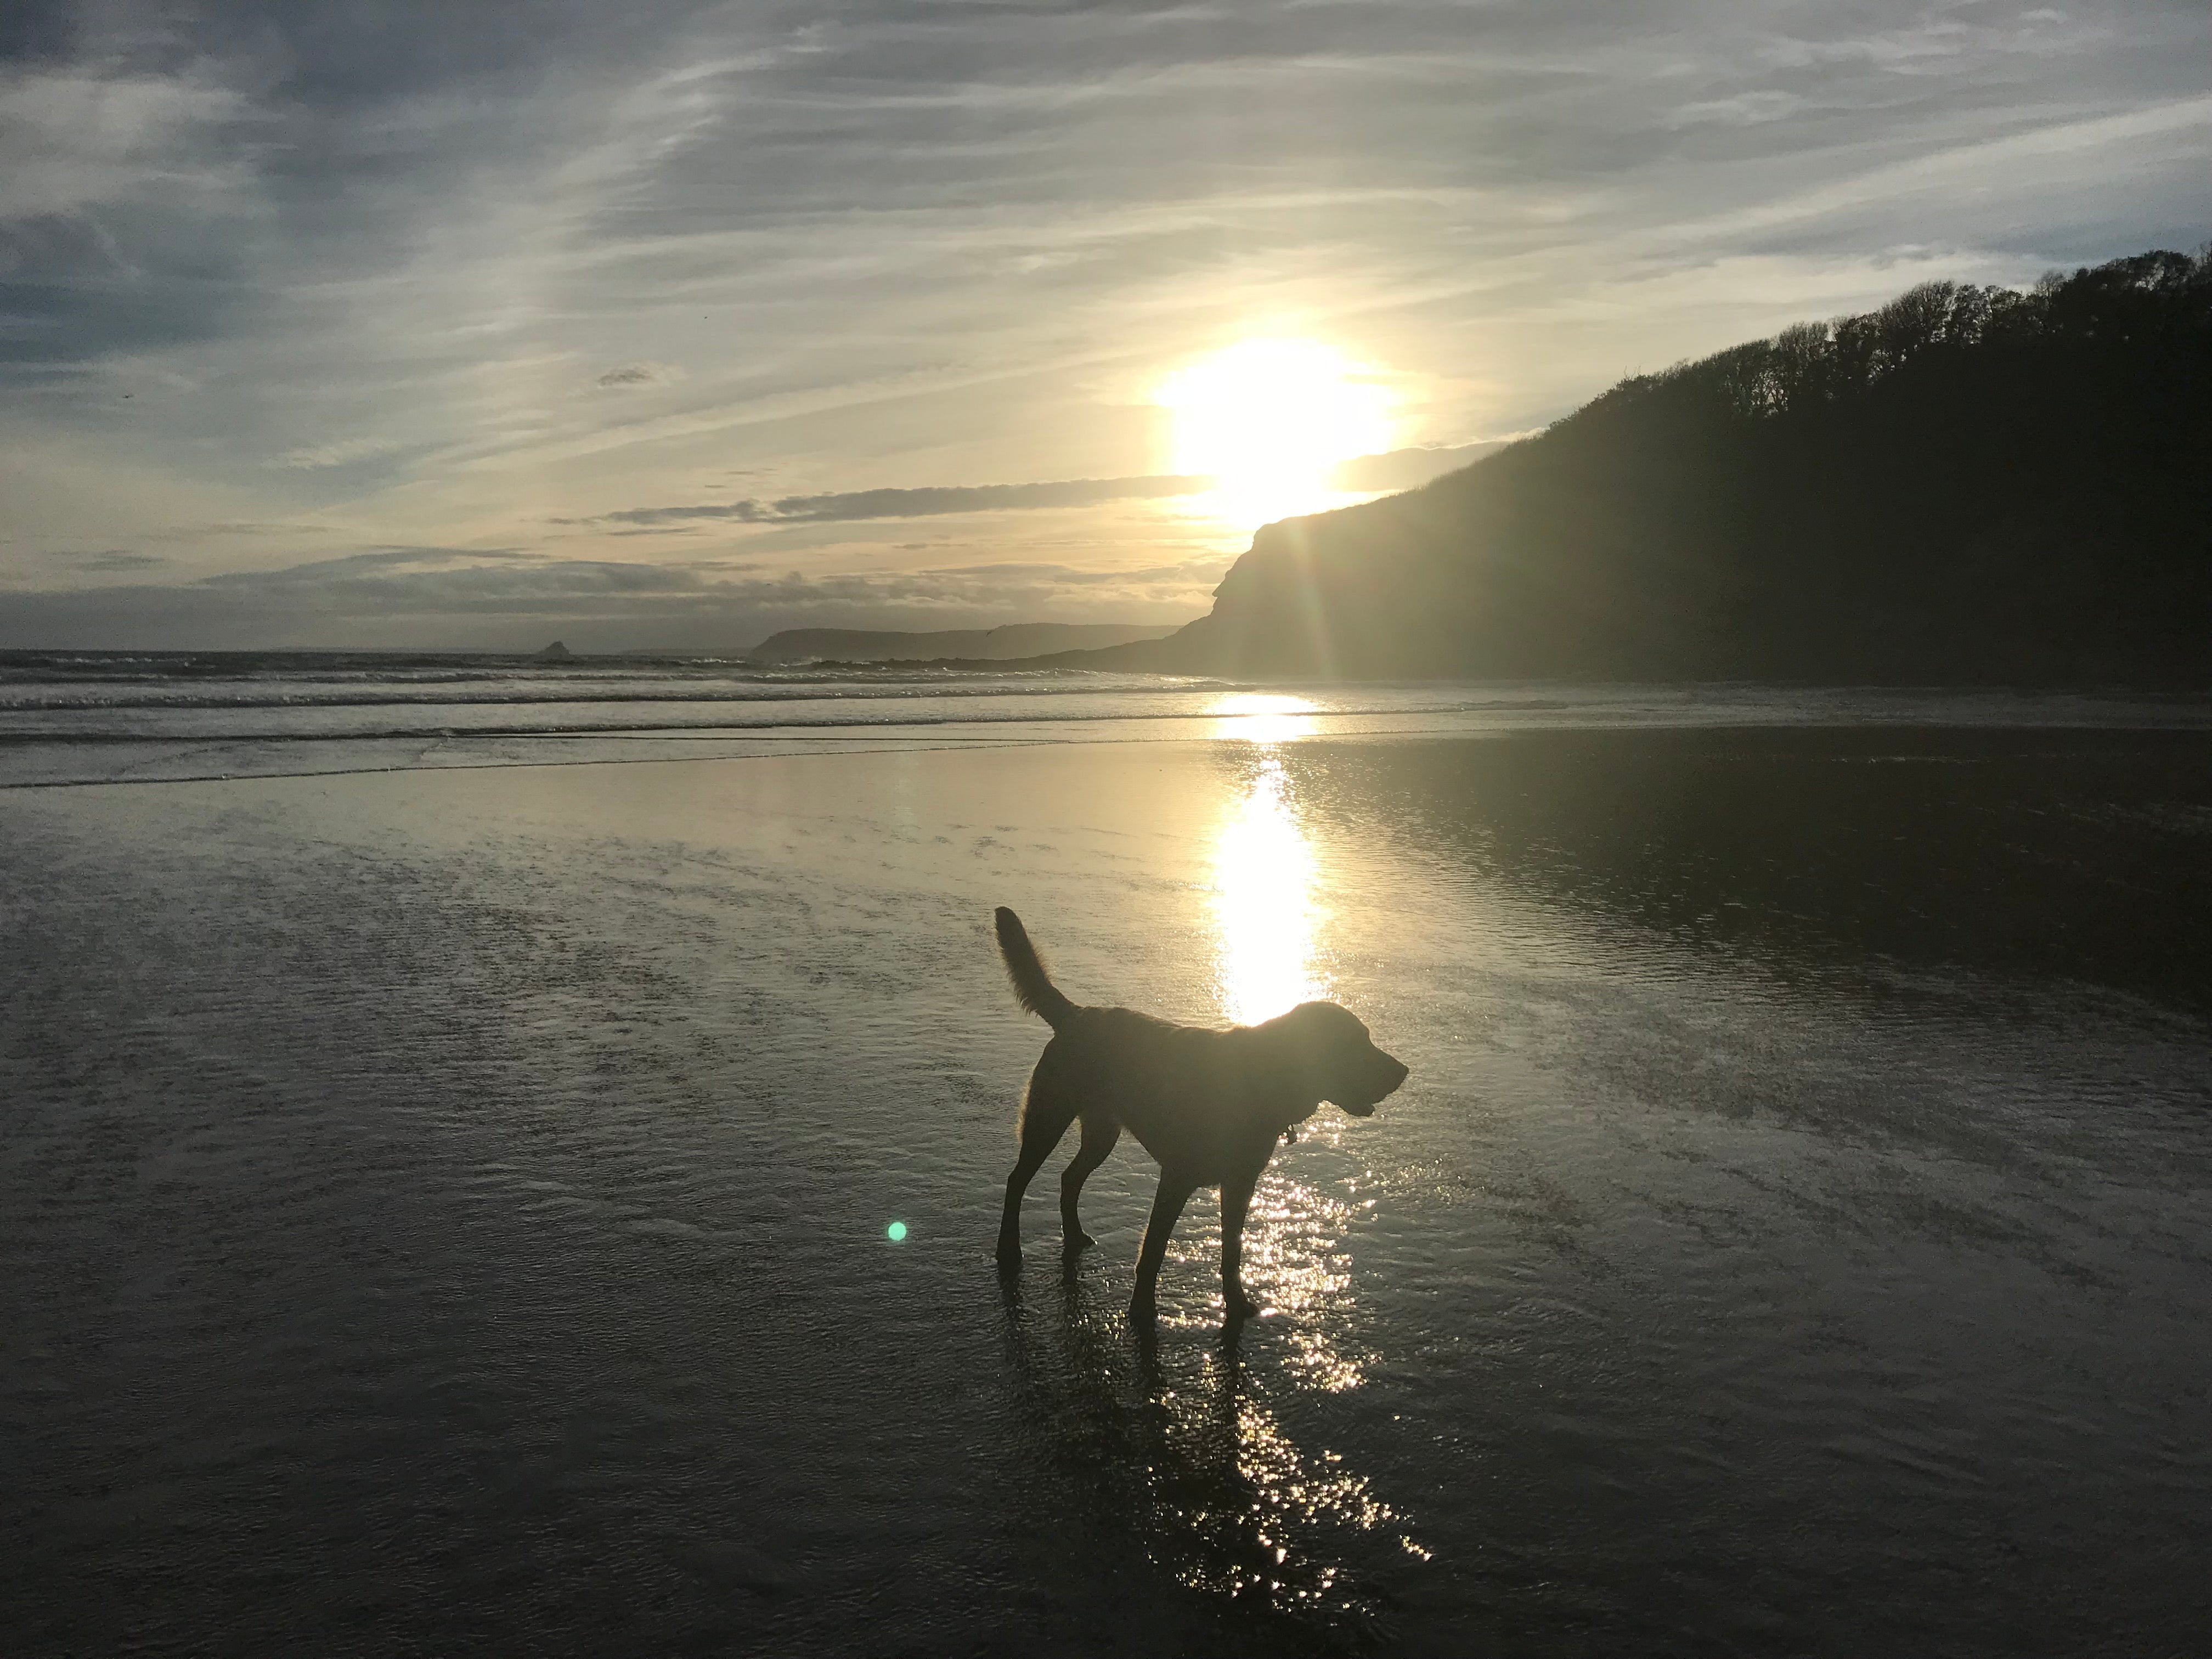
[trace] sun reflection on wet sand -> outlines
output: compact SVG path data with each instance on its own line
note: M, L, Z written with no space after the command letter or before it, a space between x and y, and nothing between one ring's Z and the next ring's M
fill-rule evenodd
M1302 1444L1269 1401L1264 1367L1246 1364L1235 1343L1137 1343L1133 1358L1117 1311L1093 1298L1091 1284L1081 1277L1066 1281L1058 1307L1024 1308L1018 1288L1009 1292L1007 1339L1029 1410L1054 1426L1049 1440L1100 1506L1099 1521L1131 1528L1147 1558L1177 1583L1200 1594L1225 1597L1342 1637L1369 1638L1407 1563L1431 1559L1406 1522L1335 1449Z
M1154 1551L1154 1559L1191 1589L1255 1600L1280 1611L1313 1613L1334 1622L1346 1615L1372 1618L1364 1588L1323 1545L1333 1535L1366 1534L1393 1540L1403 1553L1425 1561L1431 1553L1403 1531L1400 1516L1374 1494L1368 1479L1345 1468L1340 1453L1308 1454L1297 1446L1277 1416L1238 1381L1234 1356L1218 1361L1212 1412L1229 1418L1217 1428L1195 1413L1192 1422L1169 1427L1169 1437L1195 1440L1194 1464L1206 1459L1206 1443L1226 1432L1231 1456L1213 1473L1217 1488L1241 1501L1192 1513L1188 1533L1169 1559Z
M1343 1247L1351 1226L1371 1201L1349 1202L1273 1169L1261 1180L1249 1212L1244 1237L1243 1270L1246 1285L1270 1316L1271 1333L1284 1340L1285 1368L1303 1383L1328 1392L1340 1393L1359 1387L1376 1356L1363 1347L1346 1346L1350 1260ZM1191 1230L1170 1241L1169 1257L1188 1282L1206 1284L1220 1252L1218 1224ZM1211 1285L1204 1303L1164 1305L1158 1318L1163 1328L1198 1333L1219 1329L1224 1311L1217 1287Z
M1134 1330L1097 1291L1110 1281L1092 1257L1070 1260L1057 1310L1023 1306L1018 1279L1007 1280L1009 1342L1028 1403L1109 1524L1127 1527L1151 1560L1183 1588L1365 1644L1376 1638L1379 1615L1407 1571L1431 1554L1364 1474L1296 1424L1345 1419L1313 1399L1360 1389L1376 1362L1353 1291L1349 1240L1365 1204L1318 1173L1340 1162L1316 1146L1303 1170L1289 1158L1263 1177L1246 1221L1244 1275L1271 1317L1225 1331L1215 1267L1222 1245L1218 1208L1201 1200L1171 1241L1157 1317ZM1231 784L1213 827L1210 869L1218 1006L1236 1024L1257 1024L1331 992L1322 862L1278 746L1314 729L1314 705L1295 697L1242 693L1215 705ZM1323 1146L1357 1129L1322 1118L1312 1128Z
M1270 745L1310 735L1317 729L1316 705L1304 698L1279 693L1231 693L1218 699L1208 711L1217 717L1215 738Z
M1215 840L1212 888L1218 939L1217 990L1223 1012L1237 1024L1257 1024L1331 992L1322 939L1328 917L1314 842L1305 829L1291 777L1272 744L1311 730L1313 705L1296 697L1241 693L1216 705L1225 736L1254 743L1257 753L1240 756L1241 777ZM1262 1178L1246 1223L1244 1266L1247 1283L1279 1322L1285 1370L1300 1384L1334 1394L1358 1388L1375 1357L1347 1337L1356 1322L1346 1242L1363 1206L1305 1182L1279 1165ZM1171 1241L1170 1256L1202 1284L1220 1248L1218 1222ZM1275 1453L1256 1436L1245 1445L1249 1477L1264 1495L1275 1484L1265 1472ZM1209 1295L1207 1306L1164 1311L1170 1325L1211 1325L1222 1317L1218 1295ZM1331 1115L1314 1125L1319 1137L1331 1140L1342 1127Z
M1300 825L1282 762L1270 756L1250 775L1242 795L1231 805L1216 840L1213 872L1214 910L1218 934L1217 988L1222 1010L1233 1023L1249 1024L1271 1018L1304 1001L1327 995L1327 979L1316 961L1316 931L1325 915L1313 895L1315 865L1311 849Z

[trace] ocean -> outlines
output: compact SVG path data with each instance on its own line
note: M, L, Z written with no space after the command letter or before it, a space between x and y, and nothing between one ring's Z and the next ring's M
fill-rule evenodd
M806 669L690 659L10 653L0 665L0 1412L8 1453L0 1652L59 1654L2150 1654L2193 1651L2212 1613L2197 1559L2212 1474L2212 701L2082 694L1539 684L1259 687L1135 676ZM1085 1189L1094 1250L1062 1261L1050 1164L1030 1194L1024 1267L1002 1279L991 1255L1020 1089L1048 1032L1012 1005L989 937L993 906L1017 908L1070 995L1209 1024L1263 1018L1311 995L1352 1006L1413 1075L1368 1121L1325 1109L1274 1158L1248 1228L1246 1279L1268 1315L1224 1336L1211 1197L1185 1212L1148 1343L1124 1317L1154 1170L1127 1139Z

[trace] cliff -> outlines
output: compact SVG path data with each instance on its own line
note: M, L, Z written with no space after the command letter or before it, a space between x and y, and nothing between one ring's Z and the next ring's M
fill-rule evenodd
M1876 313L1808 325L1618 386L1549 428L1420 489L1340 511L1266 526L1219 586L1212 613L1160 642L1084 654L1085 665L1284 677L1718 678L1958 684L1999 681L2201 684L2212 678L2212 257L2153 252L2047 279L2028 293L1943 283L1921 286Z

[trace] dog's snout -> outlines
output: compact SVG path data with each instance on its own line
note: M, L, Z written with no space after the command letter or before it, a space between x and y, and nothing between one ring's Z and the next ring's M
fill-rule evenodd
M1406 1081L1410 1073L1407 1066L1394 1056L1379 1049L1375 1050L1376 1073L1378 1078L1384 1080L1383 1094L1393 1091Z
M1338 1098L1337 1103L1350 1115L1361 1117L1371 1115L1381 1101L1396 1091L1409 1077L1409 1067L1382 1050L1370 1048L1369 1058L1364 1064L1359 1081Z

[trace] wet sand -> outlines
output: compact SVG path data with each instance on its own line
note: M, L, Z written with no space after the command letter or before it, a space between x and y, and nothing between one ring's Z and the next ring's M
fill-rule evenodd
M18 1470L6 1523L8 1652L755 1652L2059 1653L2185 1650L2212 1615L2194 1559L2212 1462L2201 1432L2212 1346L2210 740L2191 732L1527 731L1475 739L1333 737L1293 720L1224 740L1140 740L8 791L0 799L8 951L0 963L0 1382ZM1087 1189L1094 1249L1063 1274L1047 1178L1031 1194L1028 1266L1008 1286L990 1259L1018 1090L1046 1031L1012 1006L988 939L993 904L1019 909L1070 994L1199 1021L1264 1017L1309 994L1348 1003L1414 1073L1372 1121L1325 1113L1277 1158L1255 1206L1247 1276L1272 1315L1223 1345L1209 1200L1186 1212L1149 1350L1122 1321L1152 1170L1127 1141Z

